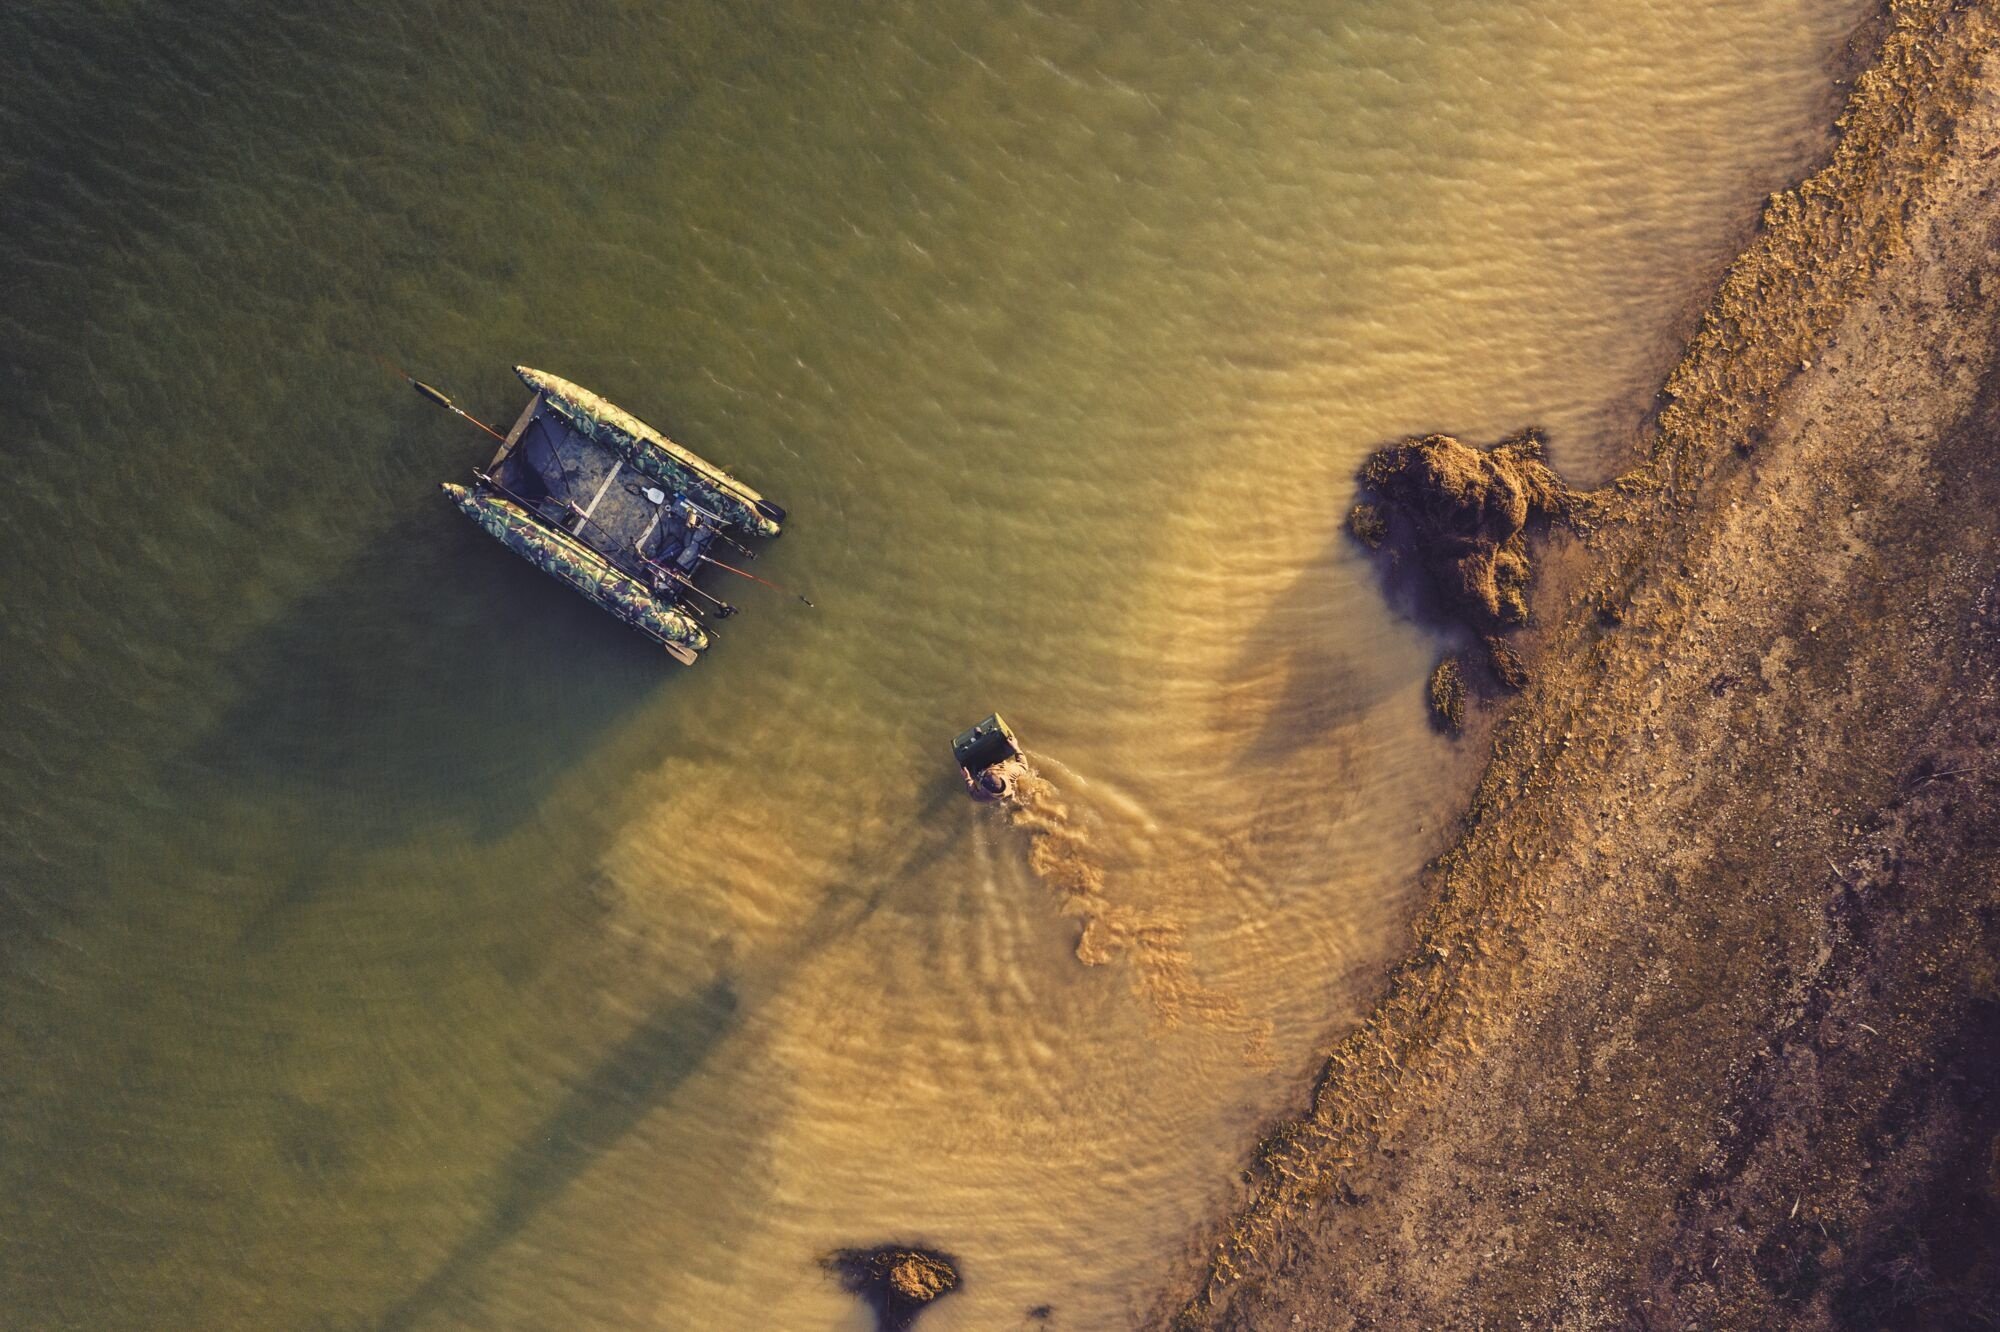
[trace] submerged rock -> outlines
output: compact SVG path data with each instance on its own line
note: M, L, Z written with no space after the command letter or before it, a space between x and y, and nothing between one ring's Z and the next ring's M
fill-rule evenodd
M1532 428L1481 451L1446 435L1432 435L1385 447L1371 456L1362 469L1363 484L1405 525L1408 537L1452 610L1483 634L1526 622L1528 611L1526 593L1530 570L1525 536L1532 523L1570 517L1575 503L1570 491L1545 461L1541 435ZM1374 541L1352 515L1349 525L1366 545L1376 546L1389 534L1378 513L1367 528L1377 534Z
M822 1260L822 1265L839 1277L844 1288L868 1303L875 1312L880 1332L901 1332L910 1327L925 1307L955 1289L961 1280L951 1259L944 1253L924 1249L889 1245L868 1249L839 1249Z

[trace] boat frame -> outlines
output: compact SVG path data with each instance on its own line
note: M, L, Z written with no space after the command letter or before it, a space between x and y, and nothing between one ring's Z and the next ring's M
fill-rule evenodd
M734 614L735 608L701 584L700 576L708 564L723 564L707 553L720 541L754 559L745 539L777 536L785 511L620 408L561 378L526 367L515 368L533 394L483 470L475 469L472 485L445 483L443 488L467 515L507 547L660 644L677 661L691 666L708 647L714 631L707 622Z

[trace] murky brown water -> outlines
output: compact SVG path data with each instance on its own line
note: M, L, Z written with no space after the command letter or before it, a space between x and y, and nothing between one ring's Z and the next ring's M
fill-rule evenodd
M473 7L297 18L214 1L0 13L0 310L7 414L0 815L0 1300L24 1328L860 1328L863 1315L814 1265L830 1247L920 1239L958 1254L967 1280L927 1328L1124 1327L1226 1186L1261 1117L1296 1094L1317 1041L1365 1004L1466 775L1422 717L1422 679L1445 641L1386 608L1373 570L1338 532L1360 456L1384 438L1439 427L1484 439L1536 420L1575 479L1602 477L1665 364L1667 338L1757 210L1816 147L1852 2L970 6ZM512 414L517 360L585 382L740 472L795 516L758 571L810 593L817 612L749 587L710 658L686 673L474 532L433 490L488 450L375 368L370 351L397 359L491 418ZM945 745L994 707L1009 715L1052 785L1034 827L962 800Z

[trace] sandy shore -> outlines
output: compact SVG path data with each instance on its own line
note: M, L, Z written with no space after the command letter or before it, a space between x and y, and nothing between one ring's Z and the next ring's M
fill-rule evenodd
M1412 948L1367 1022L1333 1048L1301 1115L1274 1126L1248 1169L1242 1198L1154 1321L1174 1328L1704 1327L1961 1327L2000 1317L2000 551L2000 77L1996 6L1916 0L1892 5L1877 62L1856 81L1830 163L1772 202L1669 381L1649 453L1607 496L1601 525L1550 552L1526 641L1536 682L1490 732L1492 758L1454 847L1434 865Z

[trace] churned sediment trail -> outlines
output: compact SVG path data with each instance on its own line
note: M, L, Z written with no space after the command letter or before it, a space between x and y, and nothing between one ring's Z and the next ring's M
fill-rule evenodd
M1017 798L1010 807L1011 821L1030 835L1029 862L1034 873L1057 897L1059 913L1079 923L1075 957L1087 966L1102 966L1129 955L1134 989L1148 1004L1156 1030L1170 1030L1189 1020L1244 1031L1246 1055L1258 1060L1265 1059L1270 1025L1248 1017L1236 998L1207 986L1198 977L1181 922L1166 914L1117 900L1106 892L1103 872L1086 833L1046 779L1030 773L1018 780Z
M1761 231L1730 271L1668 384L1649 454L1621 482L1587 541L1562 540L1536 604L1536 683L1493 733L1493 756L1455 846L1434 865L1413 948L1367 1021L1333 1047L1305 1112L1276 1126L1258 1147L1248 1189L1154 1322L1179 1328L1963 1326L2000 1312L2000 1047L2000 763L2000 337L2000 100L1996 5L1910 0L1888 6L1877 62L1856 81L1829 164L1767 205Z

